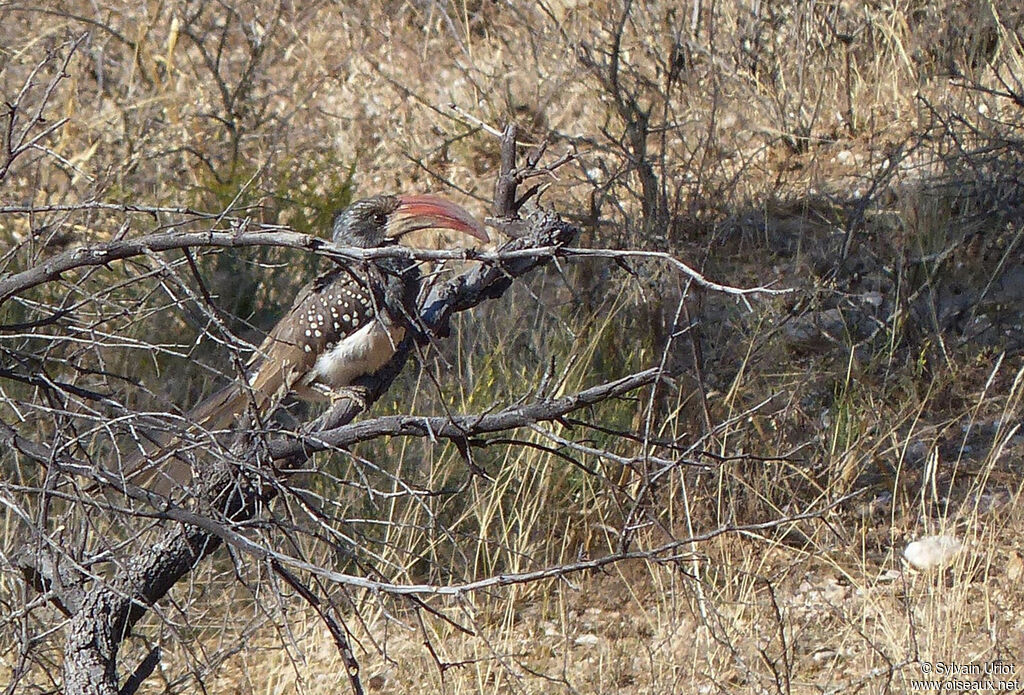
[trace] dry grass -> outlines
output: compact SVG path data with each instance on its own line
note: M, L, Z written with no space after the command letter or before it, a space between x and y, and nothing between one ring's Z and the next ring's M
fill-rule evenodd
M645 471L583 457L593 476L535 447L493 446L476 460L494 479L473 477L456 449L427 441L378 442L355 453L389 468L370 482L449 492L421 500L366 496L333 484L354 468L341 460L310 482L340 518L333 546L301 539L302 551L346 572L379 571L392 582L458 583L600 556L618 548L637 493L643 506L634 546L798 515L855 495L818 519L721 535L659 562L635 560L557 580L426 600L429 611L405 601L333 586L370 692L451 693L902 692L921 673L917 660L1024 664L1021 532L1021 378L1020 271L1022 105L996 93L1022 84L1021 13L1010 6L970 0L881 3L767 3L758 16L738 2L705 3L695 25L691 3L624 7L613 2L375 2L356 5L262 3L230 10L212 3L189 25L196 5L0 7L0 86L11 95L45 54L88 32L50 104L48 119L69 119L4 179L1 204L57 205L88 199L225 210L307 230L352 195L406 188L458 191L482 215L497 163L493 138L474 124L516 118L534 141L551 133L555 149L575 148L580 158L546 183L545 201L585 227L585 244L667 249L729 284L778 283L798 288L798 296L746 307L713 295L687 296L680 280L656 265L624 270L590 262L534 278L499 303L461 320L455 338L396 385L382 412L471 412L524 397L544 378L553 397L664 359L682 375L659 396L603 405L588 420L696 446L700 467L678 467L654 489L644 488ZM169 648L145 692L274 693L348 693L343 664L321 623L296 597L277 598L265 568L249 557L231 557L202 568L124 649L125 664L135 663L151 639ZM16 270L69 244L146 230L144 220L102 210L44 215L0 214L0 238L18 253L1 257L0 272ZM265 327L304 279L270 252L254 260L202 259L227 311ZM908 539L951 532L968 544L951 569L928 573L904 572L900 555ZM158 398L187 403L210 385L182 360L155 359L137 367ZM190 345L196 329L172 312L126 318L122 330L166 334L170 343ZM554 434L591 439L628 457L643 452L594 430L559 428ZM1 580L5 610L14 611L27 595L10 574ZM608 55L621 25L620 72L612 84ZM4 510L5 553L15 544L15 518ZM2 323L24 321L29 309L6 305ZM630 134L646 111L648 131L637 141ZM519 432L529 444L552 444L538 432ZM133 352L121 350L110 367L132 364ZM197 356L217 364L217 347Z

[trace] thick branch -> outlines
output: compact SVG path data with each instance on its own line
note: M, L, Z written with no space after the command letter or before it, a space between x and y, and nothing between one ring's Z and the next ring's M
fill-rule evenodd
M224 538L208 525L183 524L168 529L161 541L132 559L106 585L96 586L90 591L71 624L65 652L65 692L70 693L101 693L111 695L117 692L115 666L120 643L146 611L201 560L218 547ZM553 254L534 254L493 266L476 268L435 289L425 304L420 318L422 325L439 334L446 333L452 313L471 308L488 298L500 296L513 279L548 261ZM212 512L208 516L235 523L251 518L263 504L275 494L275 488L248 481L225 461L212 460L209 464L213 469L204 474L196 497ZM532 242L548 246L569 242L577 231L554 216L538 215L532 221L533 234L509 243L524 251ZM401 369L413 345L408 338L390 365L373 379L374 398L384 392ZM353 405L332 410L335 424L348 422L359 410ZM265 467L257 459L255 469ZM299 451L303 459L309 453ZM320 419L317 427L328 421Z
M651 368L611 382L605 383L559 399L539 401L489 414L419 417L399 415L374 418L320 432L301 441L281 441L270 444L271 455L277 459L292 457L301 452L310 453L330 448L346 446L384 436L430 436L449 439L457 439L521 427L539 422L555 420L571 412L612 398L616 398L656 381L663 372L658 368Z
M79 610L82 600L82 593L77 577L60 563L60 556L48 548L44 548L35 544L26 544L15 555L13 562L21 571L26 581L37 591L41 593L51 592L53 604L64 614L69 617Z
M494 255L498 261L473 268L445 283L434 287L422 302L417 322L424 333L418 339L427 340L428 336L445 337L450 333L450 321L453 314L473 308L488 299L500 297L515 279L550 261L565 243L571 243L579 231L553 214L537 213L528 220L521 220L529 231L526 235L507 242ZM369 402L375 401L388 389L403 367L415 344L416 336L408 336L401 344L389 364L371 377L360 380L360 384L369 390ZM359 404L343 399L322 416L304 428L305 433L317 433L342 426L350 422L359 412Z
M776 290L763 287L739 288L713 282L683 262L664 252L590 248L573 248L566 246L575 235L572 227L555 218L545 219L541 219L501 222L515 228L517 237L494 252L479 252L471 250L412 250L401 247L366 249L337 246L318 237L290 231L286 228L266 227L250 231L166 232L84 246L61 253L25 271L0 279L0 304L18 293L59 278L65 273L79 268L106 265L112 262L152 253L193 248L236 248L260 246L300 249L344 261L355 261L398 256L426 260L477 260L484 264L479 273L482 277L467 276L466 281L470 286L461 293L473 293L475 288L486 283L498 297L508 286L493 283L493 276L497 273L515 277L547 261L554 252L563 257L595 257L613 259L640 258L666 262L704 288L736 295L753 294L781 294L790 290Z
M153 506L168 520L161 538L120 565L109 581L93 583L69 625L65 654L65 693L114 695L117 691L116 663L120 644L150 607L224 541L249 548L253 542L236 530L237 524L253 518L280 489L272 482L272 455L287 466L304 461L314 451L387 434L433 434L463 441L469 435L517 427L554 418L657 381L659 370L649 370L566 397L507 409L480 417L382 418L349 426L360 407L353 403L342 403L305 428L303 438L254 446L248 441L240 442L233 457L208 457L192 491L195 507ZM416 258L474 257L484 262L450 281L435 286L422 303L416 320L423 334L408 336L386 368L366 381L371 402L387 390L404 365L417 340L448 335L453 314L502 295L515 279L550 261L573 241L578 231L554 215L539 212L524 220L507 206L517 204L514 187L499 190L494 211L514 223L517 236L491 255L443 251L413 253ZM243 229L231 232L159 233L133 240L115 241L58 255L38 267L0 281L0 302L17 292L53 279L74 268L99 265L132 256L196 246L223 247L266 245L300 248L339 259L365 258L404 252L393 250L363 252L337 248L318 238L275 229L254 232ZM0 435L32 454L40 453L0 427ZM512 577L492 580L496 583L512 583L520 579ZM241 468L234 465L239 457L252 464ZM466 585L446 593L470 590L478 585ZM291 564L315 573L320 568ZM273 550L262 549L270 557L279 557ZM553 576L542 572L529 578ZM506 157L503 170L511 165Z
M68 250L42 262L29 269L0 280L0 303L25 290L58 279L63 273L79 268L104 265L115 261L156 252L195 247L235 248L249 246L272 246L316 250L327 243L314 236L285 231L247 231L227 232L203 231L199 232L167 232L148 235L132 239L118 240Z
M121 643L148 608L167 593L173 585L200 561L218 548L221 542L219 537L197 526L177 525L166 532L162 539L143 552L128 560L110 581L102 586L96 586L87 594L82 606L68 627L68 639L65 646L64 693L77 694L117 695L116 657ZM226 510L228 517L237 520L249 517L241 495L234 495L232 502Z

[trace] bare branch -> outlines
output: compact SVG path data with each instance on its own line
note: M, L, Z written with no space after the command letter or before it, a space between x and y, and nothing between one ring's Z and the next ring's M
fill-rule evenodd
M658 380L663 373L657 368L652 368L562 398L511 407L496 413L429 417L401 415L375 418L318 432L298 441L275 443L270 446L271 455L276 459L290 458L301 451L308 453L338 447L343 447L384 436L426 436L448 439L461 439L482 434L518 428L544 421L556 420L573 411L613 398L619 397Z
M65 651L65 690L69 693L116 692L115 665L121 640L154 603L224 541L252 550L253 543L230 527L255 516L267 501L278 494L264 448L258 441L253 449L243 441L239 447L251 461L254 476L236 468L230 461L215 457L203 464L205 468L194 491L197 501L212 514L202 515L169 505L163 513L189 522L168 528L157 543L129 560L107 584L96 586L88 593L72 622ZM422 308L420 324L439 335L446 335L452 314L471 308L488 298L500 296L515 278L545 263L553 255L536 252L474 269L435 289ZM169 248L181 243L180 235L170 234L141 245L121 242L100 247L100 254L63 255L65 265L47 266L42 275L58 274L78 263L102 263L112 255L131 255ZM576 230L552 215L539 214L530 219L534 234L509 242L521 251L539 240L557 247L576 236ZM413 344L410 336L405 341L389 365L371 379L371 402L387 389L401 369ZM358 413L361 405L344 401L305 429L311 431L345 423ZM306 244L303 248L323 249L325 244L308 236L283 233L276 241ZM191 242L214 243L209 237L186 235ZM308 451L298 450L291 463L306 459ZM255 240L242 231L239 238L250 243ZM24 282L37 282L40 278L33 276ZM211 516L222 518L224 523L214 521ZM126 486L126 493L139 494Z
M858 496L856 491L818 509L760 523L723 525L705 532L674 540L648 549L617 552L595 558L525 572L501 574L459 584L397 584L372 580L331 570L257 546L246 541L242 542L241 549L343 585L395 595L421 595L458 596L501 586L530 583L555 578L559 578L632 560L641 560L657 562L672 562L687 557L677 552L684 547L706 542L727 534L747 534L788 527L797 522L822 518L828 512Z
M107 242L69 250L29 269L0 280L0 304L20 292L59 278L65 273L78 268L106 265L114 261L160 252L193 248L236 248L261 246L300 249L338 260L358 261L389 257L407 257L427 261L452 260L472 260L496 267L515 261L531 262L557 255L564 258L589 257L612 259L638 258L665 261L706 289L737 295L758 294L784 294L792 290L763 287L739 288L710 281L699 272L668 253L652 251L567 247L557 238L548 245L536 246L538 235L536 225L532 231L534 239L522 244L512 242L491 253L468 250L418 250L396 247L368 249L340 247L315 236L288 231L283 228L264 227L258 230L229 232L175 232L154 234L131 239Z

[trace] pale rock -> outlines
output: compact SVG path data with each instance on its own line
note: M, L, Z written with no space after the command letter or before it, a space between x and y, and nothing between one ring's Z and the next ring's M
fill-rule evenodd
M951 563L956 556L963 548L963 543L958 539L949 535L934 535L924 537L908 544L903 554L908 563L915 568L923 571L945 566Z

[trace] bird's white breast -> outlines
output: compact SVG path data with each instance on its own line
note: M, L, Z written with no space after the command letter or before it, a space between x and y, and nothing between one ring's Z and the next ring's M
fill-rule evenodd
M385 365L394 355L398 344L404 336L405 330L400 326L385 327L380 321L373 320L367 323L358 330L342 339L334 346L322 354L315 362L308 384L321 384L333 390L351 385L354 379L375 372Z

